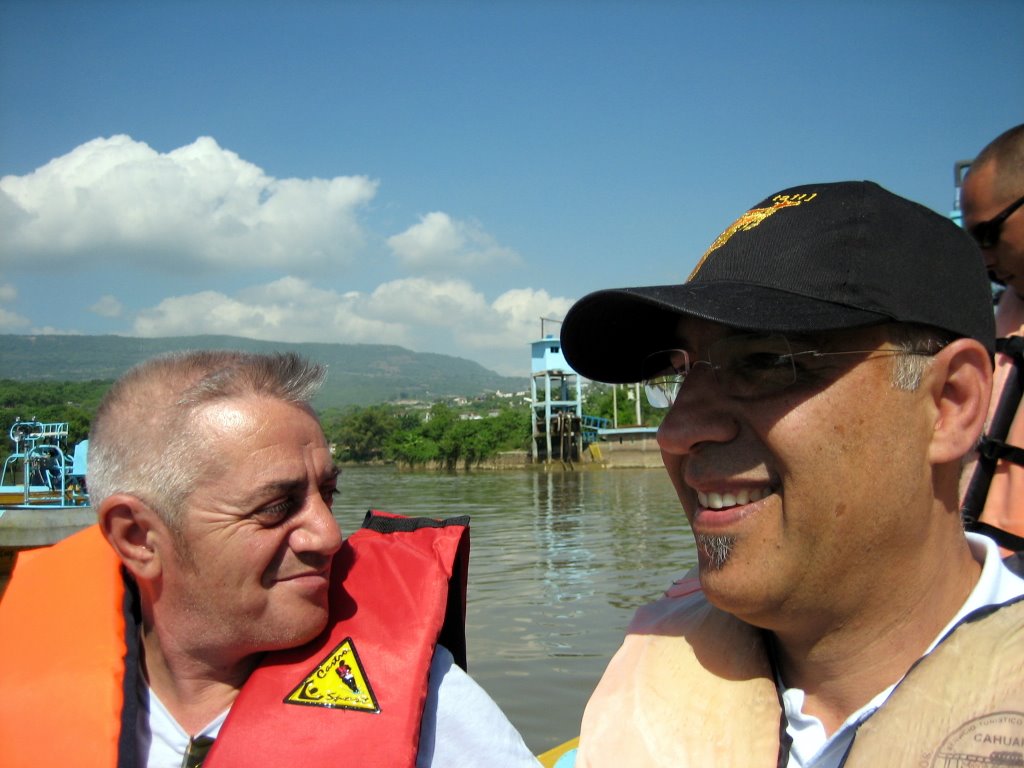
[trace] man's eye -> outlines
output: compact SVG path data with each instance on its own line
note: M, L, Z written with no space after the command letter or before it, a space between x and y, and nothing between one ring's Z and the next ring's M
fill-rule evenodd
M788 355L784 355L772 352L760 352L749 354L740 359L736 364L737 370L762 371L770 371L778 369L788 369L792 367L791 357Z
M268 526L276 525L282 522L289 517L293 510L293 503L287 500L259 510L253 513L253 517L258 520L261 524Z
M731 376L739 381L753 383L772 382L777 379L791 381L793 374L792 358L787 355L782 355L772 352L760 352L746 355L733 361L729 368Z
M729 363L727 370L723 372L723 376L727 376L730 389L740 396L754 397L768 394L775 390L784 388L794 382L794 369L792 359L788 354L780 354L775 351L768 350L749 353L736 358Z
M335 485L334 485L321 489L321 496L325 503L329 506L333 505L334 498L338 491L338 487Z

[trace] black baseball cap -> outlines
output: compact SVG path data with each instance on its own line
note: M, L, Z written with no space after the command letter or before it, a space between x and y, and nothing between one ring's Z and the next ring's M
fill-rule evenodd
M924 206L891 193L870 180L798 186L775 193L746 212L713 242L687 280L681 284L601 290L584 296L566 313L561 332L562 351L573 370L590 379L612 383L637 382L644 359L653 352L675 346L676 321L680 315L690 315L742 329L797 333L846 329L895 322L921 324L980 341L993 354L995 333L990 287L980 251L969 235L948 219Z

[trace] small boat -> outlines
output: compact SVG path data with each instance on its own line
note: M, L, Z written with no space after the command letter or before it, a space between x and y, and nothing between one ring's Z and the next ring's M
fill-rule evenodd
M47 423L33 420L25 421L17 419L9 430L9 436L14 445L13 451L4 462L0 479L0 508L52 508L87 507L89 503L85 482L88 447L88 439L79 443L70 457L67 451L68 422Z

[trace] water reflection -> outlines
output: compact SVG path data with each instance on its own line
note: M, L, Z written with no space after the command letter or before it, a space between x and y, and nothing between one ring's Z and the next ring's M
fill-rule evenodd
M367 508L378 508L410 515L447 516L469 514L473 518L467 626L470 671L501 705L535 751L546 749L576 734L585 701L619 642L635 607L659 595L669 582L697 562L689 529L665 471L649 469L566 472L530 470L467 474L401 473L385 468L345 468L335 513L346 532L358 527Z

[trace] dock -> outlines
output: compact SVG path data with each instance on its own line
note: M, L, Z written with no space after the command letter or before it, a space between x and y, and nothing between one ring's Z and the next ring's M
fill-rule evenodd
M0 507L0 594L1 596L12 571L18 551L52 545L64 538L95 523L95 514L90 506L47 508L37 507Z

